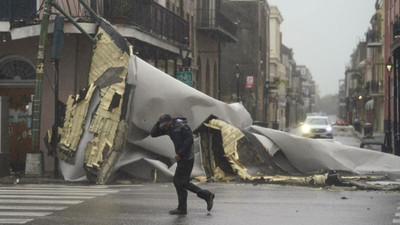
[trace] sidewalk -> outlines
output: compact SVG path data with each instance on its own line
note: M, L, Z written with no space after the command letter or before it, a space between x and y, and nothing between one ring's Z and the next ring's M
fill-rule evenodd
M354 135L360 139L360 141L362 141L366 139L374 140L384 143L385 134L383 133L377 132L373 132L373 133L372 137L370 137L364 136L364 134L357 131L353 130Z

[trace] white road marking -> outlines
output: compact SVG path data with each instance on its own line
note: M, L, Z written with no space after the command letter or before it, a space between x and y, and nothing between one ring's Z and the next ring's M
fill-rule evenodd
M68 192L50 191L40 191L34 190L36 191L18 190L12 190L8 191L0 190L0 194L12 194L17 195L15 194L21 195L38 194L55 195L60 196L64 195L87 196L104 196L110 193L101 193L75 192ZM111 193L115 193L117 192L113 192Z
M0 210L38 210L49 211L53 210L57 211L66 209L68 207L56 206L44 206L26 205L0 205Z
M93 198L119 192L119 190L111 190L107 189L107 186L76 186L54 185L19 185L17 186L8 186L4 187L0 186L0 224L24 224L29 222L36 218L50 215L55 211L63 210L72 205L79 204L87 200L93 199Z
M0 189L0 193L8 192L21 193L57 193L55 194L64 193L82 193L101 194L105 194L116 193L119 191L113 190L114 191L100 190L81 190L77 189L73 190L69 189L70 190L61 190L53 189L45 190L47 189L42 190L36 189L32 190L22 189Z
M35 200L17 199L0 199L0 203L5 204L11 204L9 203L18 204L49 204L64 205L79 204L83 202L84 201L74 200L56 200L58 199L52 200Z
M37 195L0 195L0 199L8 199L12 198L21 199L92 199L96 197L97 196L57 196L53 195L49 196Z
M24 224L33 220L34 219L1 219L0 217L0 224Z
M53 213L51 212L27 212L23 211L19 212L9 211L0 211L0 216L14 216L31 217L41 217L45 216L50 215Z

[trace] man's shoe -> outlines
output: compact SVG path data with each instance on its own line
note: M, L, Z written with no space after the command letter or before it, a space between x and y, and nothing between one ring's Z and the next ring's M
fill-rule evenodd
M207 210L210 211L211 211L211 210L213 206L213 200L215 196L215 194L211 194L209 198L206 202L207 202Z
M183 215L188 213L186 212L188 211L179 209L175 209L168 212L173 215Z

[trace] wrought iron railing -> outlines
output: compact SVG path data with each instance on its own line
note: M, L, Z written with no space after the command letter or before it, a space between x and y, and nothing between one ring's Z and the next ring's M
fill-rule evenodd
M379 32L373 30L369 30L366 35L366 39L367 43L378 42L382 41L381 40L381 36Z
M189 23L157 3L151 1L141 0L127 0L130 4L125 8L119 12L114 1L110 1L110 7L105 7L104 12L104 17L114 23L117 17L122 17L125 19L122 23L135 26L154 35L174 41L180 44L187 44L189 35Z
M212 29L219 28L226 31L232 35L236 35L237 27L237 25L219 11L214 9L197 9L197 27L204 28L208 28Z
M23 22L17 25L24 25L23 21L24 22L31 22L35 20L40 19L41 12L43 8L44 1L30 0L0 0L0 21ZM87 21L95 21L90 16L86 9L81 5L78 0L53 0L53 3L56 4L66 12L70 16L77 19ZM103 16L103 11L101 6L103 1L105 2L105 0L90 0L90 6L95 12L102 16ZM60 14L54 7L52 10L55 14ZM54 17L50 17L50 20L54 19Z
M116 17L124 17L126 25L133 25L156 36L157 36L171 40L180 44L188 44L189 30L189 23L160 5L152 1L146 0L104 0L104 12L101 12L101 7L96 7L103 5L100 4L101 0L92 0L90 6L99 14L113 23ZM7 21L31 21L38 17L37 4L37 0L0 0L0 20ZM85 20L90 20L89 15L79 4L77 0L73 0L66 4L59 0L55 0L65 11L73 17L78 17Z
M0 3L0 20L3 21L13 21L28 20L32 20L37 16L36 5L36 0L1 0Z
M379 83L381 82L373 80L372 81L368 81L366 84L366 89L369 94L378 94L380 91L380 87Z
M396 17L396 18L393 23L393 39L395 39L395 37L399 37L400 33L400 17Z

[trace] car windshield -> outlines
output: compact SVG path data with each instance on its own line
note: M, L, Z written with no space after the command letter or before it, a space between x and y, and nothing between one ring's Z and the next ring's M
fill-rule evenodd
M307 118L305 122L306 123L312 125L329 125L329 123L327 119L323 118Z

